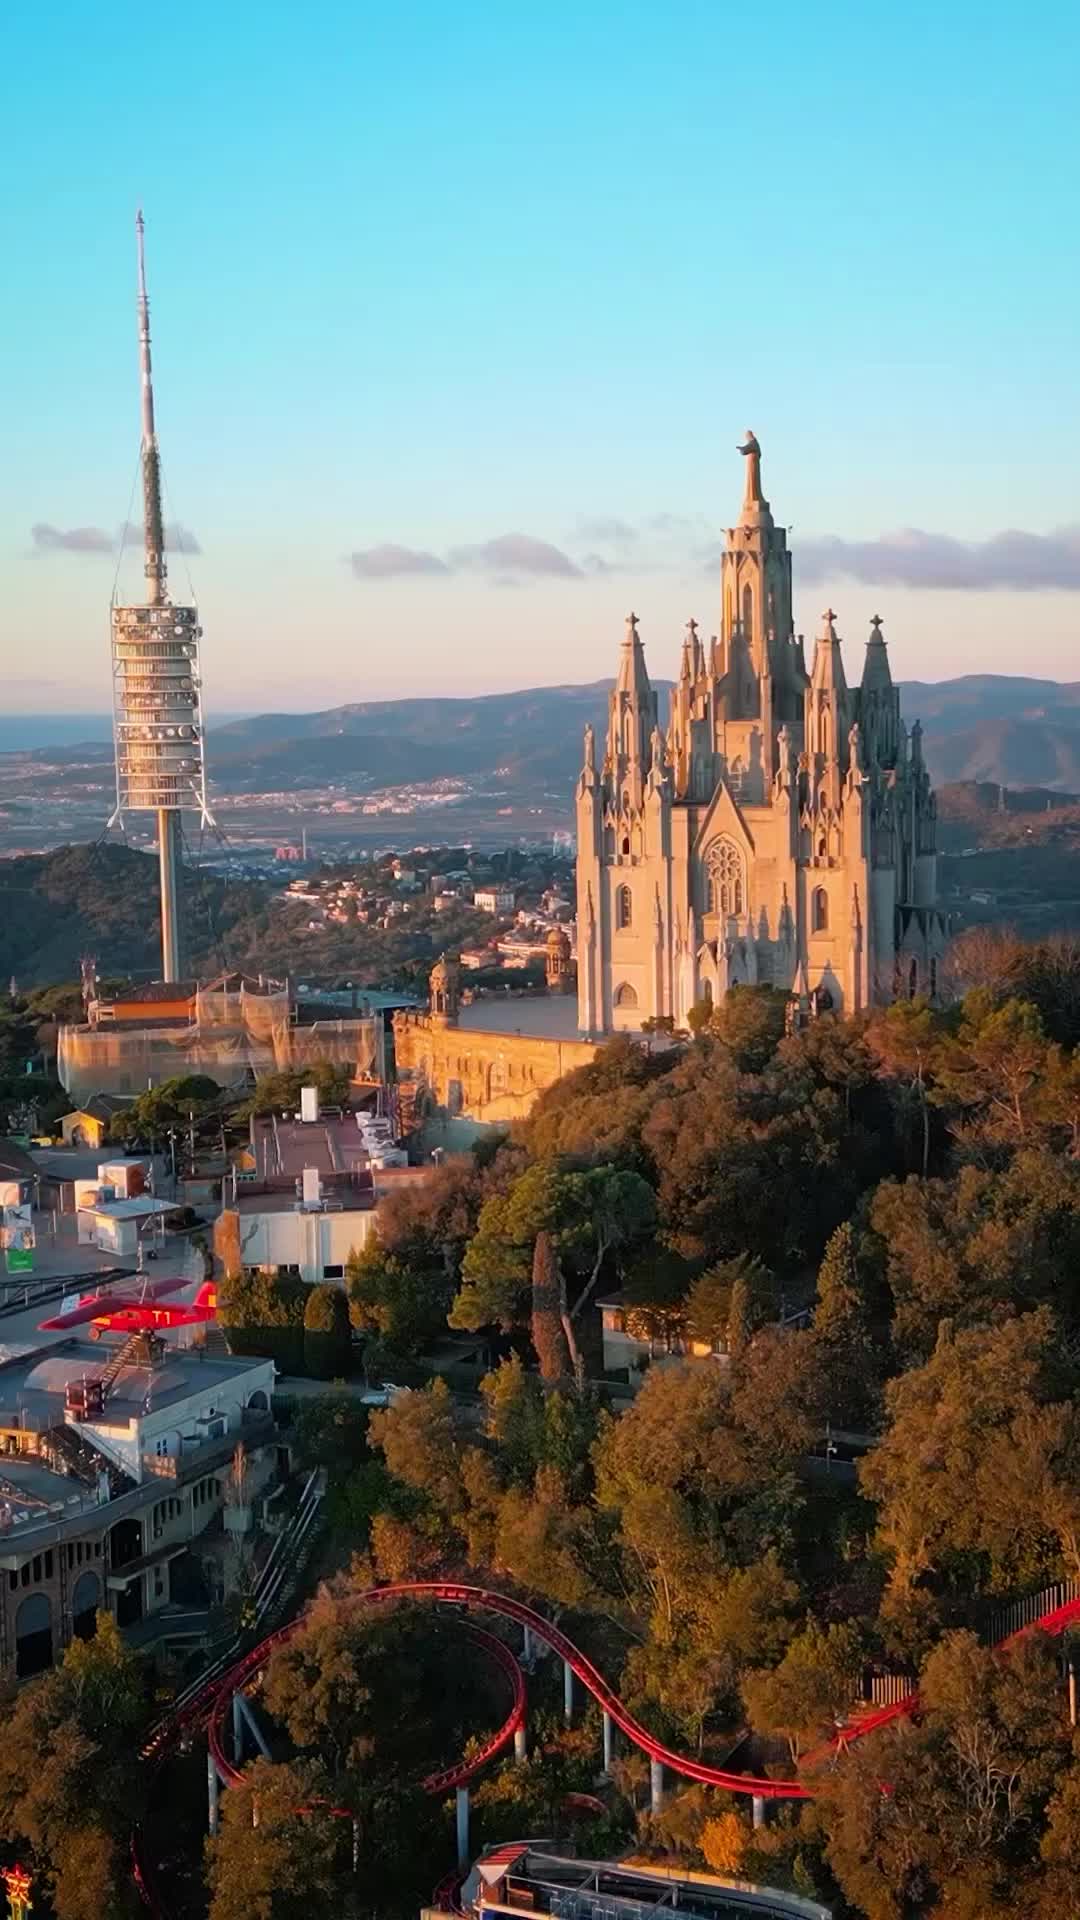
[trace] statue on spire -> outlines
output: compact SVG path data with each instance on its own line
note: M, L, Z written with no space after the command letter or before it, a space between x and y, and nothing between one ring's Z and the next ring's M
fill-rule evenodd
M764 498L761 488L761 447L753 430L747 429L745 443L737 447L737 451L746 458L746 481L744 499L744 508L764 505Z

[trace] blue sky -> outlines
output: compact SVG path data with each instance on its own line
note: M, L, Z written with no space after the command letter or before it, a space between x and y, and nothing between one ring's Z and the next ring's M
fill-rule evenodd
M684 619L715 624L715 544L741 496L736 442L749 424L763 441L765 489L792 533L800 626L832 600L854 669L871 612L885 616L895 670L907 677L1019 670L1075 679L1080 600L1077 199L1080 147L1074 119L1080 14L1060 0L1025 18L1004 5L733 5L594 0L526 6L191 1L180 9L19 0L5 23L4 125L11 165L0 236L16 297L0 305L0 360L6 375L0 564L15 653L13 707L107 705L107 607L116 561L105 548L127 514L138 439L132 215L146 208L159 429L172 516L194 533L210 708L284 706L594 678L611 670L628 605L636 605L654 672L671 672ZM120 585L137 598L141 573L126 559Z

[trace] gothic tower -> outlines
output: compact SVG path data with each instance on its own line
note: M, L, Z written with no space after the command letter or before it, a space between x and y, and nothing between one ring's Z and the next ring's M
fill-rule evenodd
M919 723L906 735L878 619L874 620L860 688L848 687L833 611L824 614L809 676L793 625L791 556L762 489L761 448L752 431L739 449L747 464L739 523L728 529L722 562L719 634L705 649L693 620L686 625L667 733L662 734L635 615L627 619L601 765L589 728L577 791L578 1023L588 1035L641 1027L649 1019L685 1027L691 1007L741 983L768 982L793 993L811 1010L854 1010L902 991L935 993L945 922L936 909L935 805L922 756Z

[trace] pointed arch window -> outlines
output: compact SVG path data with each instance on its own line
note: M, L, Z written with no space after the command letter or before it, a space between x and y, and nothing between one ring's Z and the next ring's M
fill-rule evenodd
M617 989L614 996L614 1005L619 1008L628 1009L635 1009L638 1005L638 998L637 993L633 986L628 983L623 983Z
M814 890L812 898L812 931L816 933L827 931L829 922L829 907L828 894L824 888L820 887Z
M745 911L745 886L743 862L740 850L730 839L718 840L710 849L707 860L712 911L724 917L740 916Z
M630 886L622 885L616 891L616 927L621 930L631 927L633 919L633 904Z

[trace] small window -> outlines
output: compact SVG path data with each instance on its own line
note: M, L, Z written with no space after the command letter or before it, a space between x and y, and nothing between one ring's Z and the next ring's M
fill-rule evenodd
M619 1008L632 1009L638 1007L638 997L635 989L628 983L623 983L616 991L614 998L614 1005Z
M616 924L618 929L626 929L632 925L633 907L631 889L624 884L617 889L616 900Z
M827 931L829 922L829 905L827 891L820 887L815 889L812 898L812 930L816 933Z
M344 1266L340 1264L334 1265L325 1265L323 1269L323 1278L326 1280L341 1280L344 1276Z
M630 840L628 836L624 836L621 842L621 852L624 857L629 857L630 853Z

